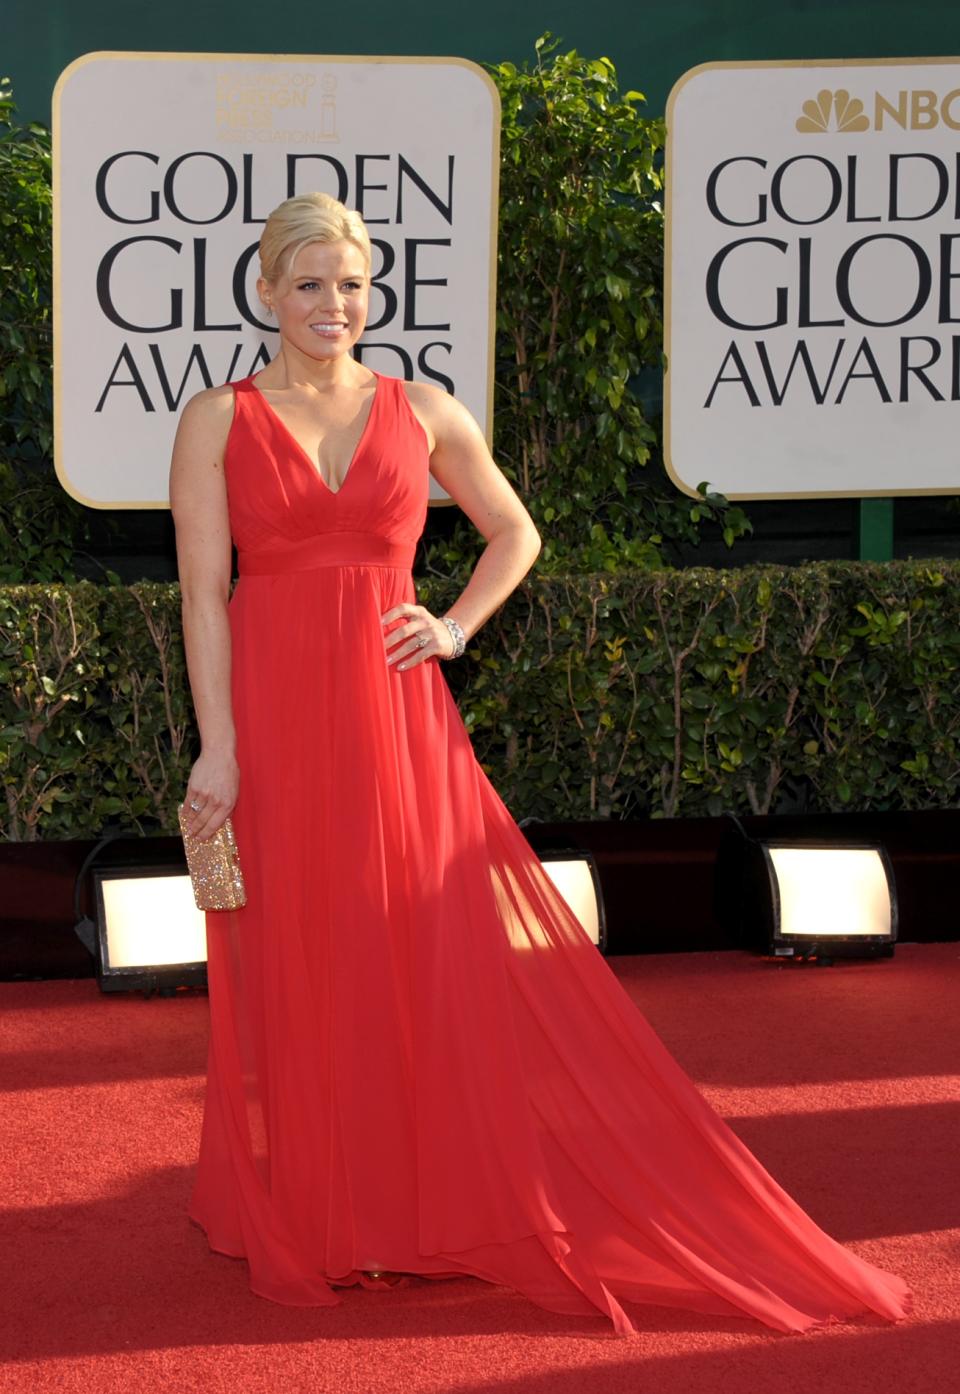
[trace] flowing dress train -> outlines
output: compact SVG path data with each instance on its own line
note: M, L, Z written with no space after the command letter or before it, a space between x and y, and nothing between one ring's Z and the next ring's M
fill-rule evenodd
M331 489L250 377L238 383L224 467L240 576L230 601L231 685L241 783L233 820L249 897L243 910L207 914L211 1033L199 1161L188 1211L216 1250L247 1259L252 1290L278 1303L323 1306L341 1301L331 1284L367 1283L370 1268L430 1276L471 1275L509 1287L554 1313L604 1315L618 1335L637 1332L623 1301L755 1319L784 1332L868 1312L896 1321L912 1308L912 1295L902 1278L871 1265L831 1238L792 1200L702 1096L638 1010L571 912L481 768L436 657L402 671L386 662L382 613L416 597L411 568L428 501L428 447L401 380L378 374L369 417L341 488Z

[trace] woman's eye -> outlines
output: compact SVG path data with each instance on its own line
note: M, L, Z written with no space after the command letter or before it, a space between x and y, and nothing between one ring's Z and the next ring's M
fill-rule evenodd
M343 289L352 290L358 290L360 287L360 282L356 281L349 281L345 283Z
M316 281L307 281L309 282L302 283L298 288L302 290L307 290L315 288L319 285Z

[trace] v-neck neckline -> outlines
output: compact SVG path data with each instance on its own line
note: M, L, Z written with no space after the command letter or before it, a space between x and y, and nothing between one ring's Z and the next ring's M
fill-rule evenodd
M308 453L277 411L275 410L251 376L250 384L269 414L278 424L310 469L312 474L317 478L331 497L336 498L343 491L354 471L354 467L366 441L380 394L381 386L381 375L371 368L375 378L375 388L366 420L357 443L352 454L345 475L338 489L334 490L323 476L316 461L312 460Z

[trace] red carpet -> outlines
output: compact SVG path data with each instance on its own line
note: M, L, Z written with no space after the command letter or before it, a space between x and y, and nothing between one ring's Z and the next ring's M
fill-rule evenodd
M397 1291L344 1290L338 1309L281 1308L249 1293L245 1263L212 1254L185 1210L199 1130L208 1014L206 997L103 997L93 981L0 984L4 1097L0 1165L4 1214L0 1391L228 1391L232 1394L421 1394L568 1394L802 1391L938 1394L954 1386L960 1335L960 943L899 945L894 959L822 968L761 960L737 952L625 957L608 960L667 1046L758 1158L823 1228L866 1258L905 1277L917 1296L915 1313L896 1325L868 1318L783 1336L749 1320L702 1318L664 1308L646 1308L642 1342L610 1341L601 1318L564 1319L477 1279L417 1280Z

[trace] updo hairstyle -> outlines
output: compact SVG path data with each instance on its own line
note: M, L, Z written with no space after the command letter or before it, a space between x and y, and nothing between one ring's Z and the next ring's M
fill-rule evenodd
M363 254L368 272L371 264L371 246L368 232L361 216L328 194L319 191L290 197L268 215L259 243L262 278L272 287L288 274L299 251L313 242L330 243L347 239Z

